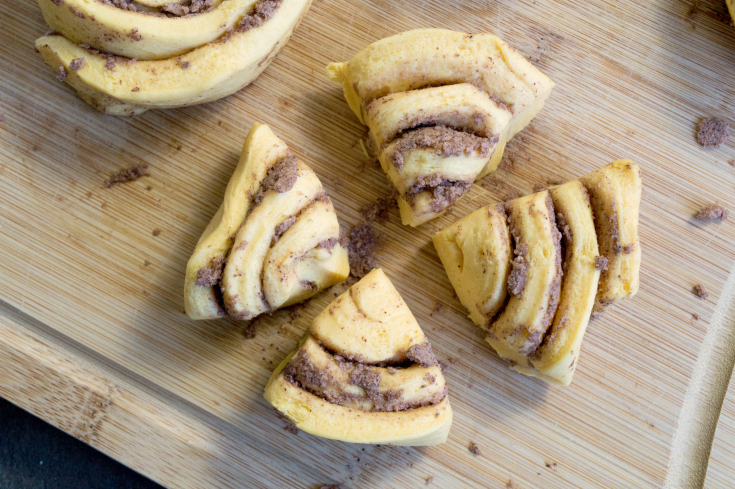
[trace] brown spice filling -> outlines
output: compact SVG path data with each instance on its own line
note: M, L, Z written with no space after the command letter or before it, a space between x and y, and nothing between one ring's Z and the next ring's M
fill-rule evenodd
M435 148L440 156L462 156L478 151L482 157L487 157L496 141L453 129L445 126L432 126L430 127L423 127L404 133L395 145L391 159L397 170L401 170L404 163L403 153L418 148Z
M279 240L283 233L290 229L296 221L296 216L290 216L282 222L275 227L275 233L271 241L271 246L275 245Z
M528 263L526 259L528 251L528 245L525 243L521 243L516 246L514 252L517 257L511 261L511 271L508 277L507 288L509 294L516 296L520 299L522 292L525 288L528 278Z
M113 174L109 179L105 181L104 186L106 188L110 188L118 184L126 183L135 181L144 176L149 175L147 164L137 164L129 168L119 171Z
M294 156L290 155L277 161L274 165L270 167L261 183L260 187L253 199L253 206L257 206L263 199L266 193L271 189L279 193L284 193L292 189L298 177L298 159Z
M608 268L608 258L607 258L603 256L597 256L595 259L595 268L598 270L602 271L606 271Z
M84 57L79 57L81 58L76 58L71 61L69 65L70 70L75 71L76 71L82 68L86 65L86 62Z
M235 33L243 33L255 28L262 26L265 21L271 19L281 5L282 0L260 0L251 12L240 20L237 25L227 30L223 36L217 41L225 42L231 38Z
M164 12L178 17L198 13L206 9L212 5L213 1L211 0L190 0L188 4L180 3L174 3L165 5L160 9Z
M728 122L722 120L714 117L709 117L704 119L700 122L697 134L697 140L699 144L708 149L718 148L729 139L729 126Z
M416 400L411 402L405 401L401 390L380 391L380 371L375 367L361 363L349 361L338 355L333 357L341 370L349 371L349 384L364 388L366 397L344 392L344 385L337 381L329 366L324 369L317 367L309 357L305 350L300 349L294 356L283 371L284 379L334 404L341 405L349 403L359 403L369 399L374 403L372 410L381 412L392 411L400 411L423 406L437 404L446 396L446 387L441 391L420 401ZM398 369L392 368L393 372L389 370L389 374L395 374Z
M306 280L302 280L301 279L300 284L303 288L307 290L314 291L318 290L318 286L316 282Z
M414 185L409 188L405 195L406 200L412 205L416 195L424 191L429 191L432 193L431 206L432 211L436 212L440 212L452 205L465 193L470 189L473 181L458 181L446 179L441 175L437 173L431 175L419 177Z
M406 356L412 361L419 364L424 367L430 367L438 364L433 351L431 344L427 341L419 345L412 345L406 352Z
M729 214L728 210L721 205L716 203L704 205L695 215L695 219L696 218L704 222L718 222L723 221L727 219Z
M225 257L215 257L209 266L204 267L198 270L195 284L198 286L210 287L218 284L224 271L225 263Z

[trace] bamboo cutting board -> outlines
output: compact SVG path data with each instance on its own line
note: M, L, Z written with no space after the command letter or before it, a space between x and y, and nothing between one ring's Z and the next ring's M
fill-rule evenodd
M690 2L473 0L316 1L298 31L267 71L253 85L220 102L179 110L153 111L129 120L95 113L54 77L33 50L33 40L47 31L35 1L4 0L0 33L0 395L169 487L315 487L332 482L351 487L424 487L427 477L435 487L539 487L701 487L715 437L706 487L735 487L735 396L726 393L735 356L733 337L735 222L703 225L690 217L702 205L718 200L735 212L735 139L718 150L705 151L694 142L695 124L705 116L732 117L735 107L735 35L723 1ZM396 211L379 230L387 240L377 259L409 305L442 360L456 360L446 377L456 418L447 444L418 449L351 445L288 432L286 423L261 397L270 372L296 344L309 322L344 286L319 294L293 321L287 310L259 320L255 339L244 338L245 324L232 320L193 322L182 313L185 264L200 234L218 207L250 124L265 122L322 178L346 230L360 221L359 209L389 192L382 172L367 162L359 143L365 132L323 70L328 61L345 61L369 42L418 26L497 33L557 82L555 90L532 126L515 138L508 150L514 167L496 172L479 184L447 215L414 230L401 225ZM513 189L529 194L534 184L551 179L574 179L619 157L638 161L645 180L640 222L643 257L640 292L590 324L572 387L552 387L510 371L465 316L429 240L434 232L480 206L503 199ZM104 190L103 181L114 171L142 162L150 164L152 174L134 183ZM707 301L696 298L690 290L700 282L711 292ZM467 451L471 440L483 451L478 458ZM724 397L724 410L716 436L715 427Z

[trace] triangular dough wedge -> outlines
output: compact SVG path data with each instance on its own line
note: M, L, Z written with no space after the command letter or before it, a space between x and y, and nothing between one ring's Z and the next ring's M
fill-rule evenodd
M275 370L265 389L264 397L302 430L314 435L354 443L385 444L412 446L434 445L445 442L453 419L449 402L445 380L427 340L409 309L382 270L375 269L337 298L318 316L297 350L288 356Z
M638 234L638 220L642 188L642 184L639 167L633 161L621 159L581 178L589 193L594 214L600 253L607 259L607 268L601 274L599 292L597 298L599 305L604 307L623 298L635 296L639 287L639 274L641 258L641 251Z
M202 235L187 265L185 291L186 313L193 319L211 319L229 314L244 320L302 301L322 290L345 279L349 273L347 251L339 242L339 226L333 206L315 173L289 152L288 148L267 126L255 123L246 140L240 161L227 187L223 204Z
M117 53L105 53L75 44L80 40L91 46L94 40L89 38L73 41L61 35L47 35L36 40L36 47L47 64L60 74L64 80L76 90L79 97L96 109L110 115L126 116L139 114L147 110L187 106L213 101L238 91L257 78L267 67L288 40L310 5L311 0L281 0L275 9L260 9L261 5L269 5L270 0L259 0L248 14L240 18L234 27L215 39L178 56L156 59L155 53L145 54L149 60L120 58ZM195 22L194 18L211 14L198 14L194 16L175 19L158 19L174 22ZM235 0L228 0L219 8L233 8ZM75 61L84 58L83 67ZM184 29L181 34L189 34L189 29ZM133 14L120 11L118 15ZM124 31L120 36L129 35Z
M619 291L619 298L626 296L630 284L637 284L640 265L640 246L637 235L638 213L641 190L640 172L636 164L628 160L619 160L584 177L505 204L516 257L512 262L502 223L492 217L500 212L501 204L486 206L439 232L434 238L435 246L459 298L468 309L473 322L489 331L487 339L501 357L510 359L515 370L554 383L566 385L570 383L579 358L581 342L598 296L609 297L610 291ZM503 304L505 286L510 298ZM488 304L494 306L485 312L482 308ZM617 244L611 237L618 236Z
M494 170L500 161L506 142L526 125L541 108L554 83L496 36L489 34L469 34L442 29L421 29L407 32L375 42L357 54L348 62L330 64L327 69L329 77L341 83L348 103L361 122L368 126L382 167L398 190L398 203L404 225L417 226L441 214L468 190L474 180Z

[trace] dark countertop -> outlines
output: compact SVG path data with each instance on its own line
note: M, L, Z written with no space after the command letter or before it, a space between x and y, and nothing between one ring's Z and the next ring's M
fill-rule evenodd
M120 464L102 453L15 406L0 397L0 489L162 489L161 486Z

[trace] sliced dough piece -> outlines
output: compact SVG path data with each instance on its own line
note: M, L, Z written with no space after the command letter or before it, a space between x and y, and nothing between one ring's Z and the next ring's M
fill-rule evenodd
M487 340L500 356L520 364L527 362L527 357L536 351L551 324L557 308L562 275L560 234L557 228L553 203L548 191L545 191L510 201L506 205L506 211L509 215L510 231L514 239L516 257L509 279L509 289L514 289L514 284L526 283L520 292L509 290L512 294L506 307L491 324Z
M160 60L180 55L220 38L228 29L235 27L238 22L251 11L258 0L228 0L200 13L179 17L168 17L145 11L129 11L95 0L65 0L57 5L53 0L37 0L48 27L59 32L71 42L77 44L88 44L97 49L122 56L144 60ZM159 7L177 2L155 2L147 0L150 7Z
M378 363L385 362L398 363L408 360L407 352L426 343L426 337L405 302L381 269L375 269L332 302L324 311L315 318L311 329L312 333L320 339L325 347L347 358L369 363Z
M490 34L469 34L441 29L420 29L407 32L375 42L357 54L348 62L330 64L327 68L328 77L342 84L348 103L361 122L369 126L383 167L397 187L406 189L398 198L403 224L416 226L438 215L470 188L472 182L497 168L507 141L530 122L543 105L554 83L497 37ZM406 192L418 179L442 179L443 183L437 190ZM426 165L404 172L401 162L407 159ZM462 179L450 175L448 170L464 163ZM446 129L444 133L427 136L427 126ZM483 142L471 141L466 133L485 138ZM442 138L452 143L436 142ZM412 135L412 129L423 133ZM421 152L415 157L410 153Z
M354 443L387 444L409 446L433 445L445 442L452 422L452 412L447 394L446 382L421 329L407 331L406 322L415 324L415 320L381 269L375 269L338 298L318 316L297 350L291 354L276 368L265 389L264 398L302 430L314 435ZM342 334L337 343L351 337L358 339L341 349L334 349L327 345L337 331ZM391 359L397 365L385 367L372 364L371 358ZM375 321L381 321L382 334L375 334ZM390 352L376 356L375 351L386 351L385 344L391 344ZM339 318L333 323L325 322L324 315ZM376 339L383 344L375 348L370 343ZM406 346L416 345L415 338L422 340L417 349ZM385 341L384 336L396 336L395 340ZM405 361L414 363L406 368ZM351 306L358 307L357 315Z
M311 169L289 154L288 148L267 126L255 123L246 140L241 159L227 187L223 204L201 237L187 265L185 289L186 313L193 319L209 319L225 316L225 308L241 319L251 319L261 313L301 301L346 278L349 273L347 253L339 242L339 227L335 211L317 177ZM288 165L293 171L279 177L276 171Z
M589 193L596 226L600 254L608 260L607 269L601 273L597 301L602 306L606 306L620 299L633 296L638 292L641 251L638 235L638 221L642 187L639 168L633 161L620 159L581 178Z
M596 267L598 252L597 240L590 201L584 185L577 179L562 185L549 188L555 209L558 227L562 230L565 252L562 285L558 307L552 325L538 350L530 356L531 367L521 363L511 368L524 374L541 378L549 382L570 385L580 352L580 348L593 307L598 286L600 272Z
M507 282L512 256L512 247L504 207L496 204L481 208L437 233L432 240L450 280L462 304L466 307L473 322L484 329L488 328L489 321L503 306L507 296Z
M60 35L51 35L38 38L35 45L47 64L55 70L64 69L67 74L64 80L76 90L79 97L96 109L110 115L126 116L139 114L153 108L162 109L200 104L219 99L240 90L259 76L285 44L308 9L311 0L284 0L270 19L244 32L237 31L193 50L181 56L160 60L130 62L123 60L116 63L114 70L106 68L109 56L82 48ZM85 58L85 66L75 71L70 68L72 61L79 58Z

